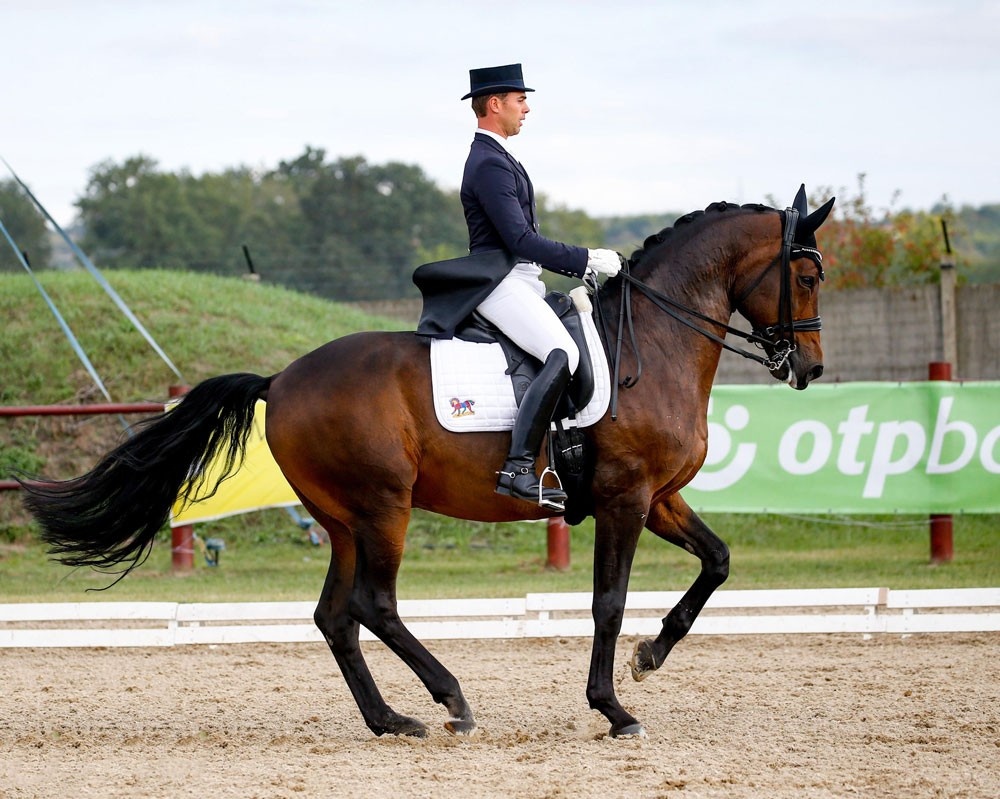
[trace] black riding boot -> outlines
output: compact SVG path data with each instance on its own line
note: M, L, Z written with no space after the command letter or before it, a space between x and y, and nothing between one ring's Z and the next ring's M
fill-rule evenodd
M559 511L563 510L567 495L559 488L541 487L535 472L535 464L545 433L549 426L558 401L570 378L567 354L558 348L550 353L541 370L524 395L513 427L511 446L506 462L498 475L496 493L507 495Z

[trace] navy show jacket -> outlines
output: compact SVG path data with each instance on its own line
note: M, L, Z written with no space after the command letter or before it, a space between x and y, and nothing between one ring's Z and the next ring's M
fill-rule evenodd
M476 133L466 162L460 194L470 235L470 253L474 254L489 250L503 249L520 260L534 262L549 270L569 276L581 277L585 274L589 251L583 247L568 245L547 239L539 234L535 211L535 197L531 180L522 166L495 140L486 134Z

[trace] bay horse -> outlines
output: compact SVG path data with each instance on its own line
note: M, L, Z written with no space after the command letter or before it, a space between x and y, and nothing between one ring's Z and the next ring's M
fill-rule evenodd
M359 647L359 624L368 628L413 670L436 702L448 710L447 731L471 735L477 723L457 680L408 630L397 615L396 581L412 507L485 523L544 518L552 512L493 492L496 467L503 462L509 439L505 433L450 433L437 423L431 401L428 341L409 332L364 332L330 341L271 377L234 373L202 381L171 411L147 421L84 476L58 483L27 482L25 501L55 559L72 566L89 566L123 576L143 562L177 498L188 499L204 487L205 464L220 456L230 473L241 462L257 399L266 400L266 440L283 473L305 507L330 534L331 562L314 617L369 728L376 734L427 735L424 722L398 713L383 700ZM584 433L595 458L589 510L596 522L592 611L595 628L586 697L610 722L610 736L646 735L642 725L616 699L613 676L616 639L620 631L631 564L643 528L700 559L700 574L664 620L658 636L638 643L629 664L637 680L659 668L729 572L729 550L677 493L697 474L707 451L707 404L731 315L738 310L756 329L745 337L759 344L767 356L758 358L774 376L801 390L823 372L817 292L824 273L814 234L831 210L833 199L809 215L803 186L790 209L718 203L687 216L645 242L618 276L607 281L594 298L617 376L623 363L637 375L626 378L612 410Z

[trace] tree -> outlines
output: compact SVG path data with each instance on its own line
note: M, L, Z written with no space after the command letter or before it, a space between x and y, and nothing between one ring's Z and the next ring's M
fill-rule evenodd
M370 165L362 157L344 158L327 164L324 150L307 147L302 155L264 174L243 167L196 177L186 172L176 174L161 172L154 160L141 155L119 164L105 161L93 170L85 195L78 203L86 232L84 245L98 262L108 266L179 268L229 273L244 269L240 246L246 244L264 277L297 289L345 300L415 296L410 275L421 262L458 256L467 250L466 232L457 195L440 191L418 167L397 163Z
M467 251L467 237L460 207L455 198L442 192L427 178L419 167L393 162L383 165L370 165L363 157L355 156L318 168L314 158L308 160L308 191L298 199L308 227L308 241L318 250L321 269L330 281L330 296L340 299L391 298L416 295L411 278L414 268L424 261L457 256Z
M0 181L0 219L20 251L27 252L29 263L32 268L48 268L51 260L51 246L44 216L37 209L14 180ZM23 271L23 266L7 240L6 236L0 235L0 271Z
M864 173L858 175L857 195L851 196L846 189L841 188L831 219L825 223L819 237L829 285L835 288L879 287L930 283L939 280L939 268L944 249L939 219L954 215L949 207L942 207L936 215L906 210L893 214L890 208L878 213L869 206L865 193ZM836 193L830 188L819 188L810 200L810 205L817 206Z
M949 223L949 233L952 245L955 249L963 265L962 276L974 283L1000 282L1000 203L977 207L965 206L955 213L955 224ZM935 213L943 212L939 206L931 210Z

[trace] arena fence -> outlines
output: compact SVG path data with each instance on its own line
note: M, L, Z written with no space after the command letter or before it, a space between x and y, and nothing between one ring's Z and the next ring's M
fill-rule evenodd
M322 636L312 621L314 602L190 603L156 602L90 602L86 603L0 604L0 647L122 647L215 644L323 642ZM862 635L1000 631L1000 588L897 590L882 588L771 590L735 590L715 592L690 632L694 634L848 633ZM458 639L579 637L593 635L590 593L538 593L519 598L427 600L400 600L399 613L413 633L422 640ZM628 595L622 635L653 636L660 631L661 617L680 600L682 592L636 592ZM376 640L368 630L361 628L362 640Z

